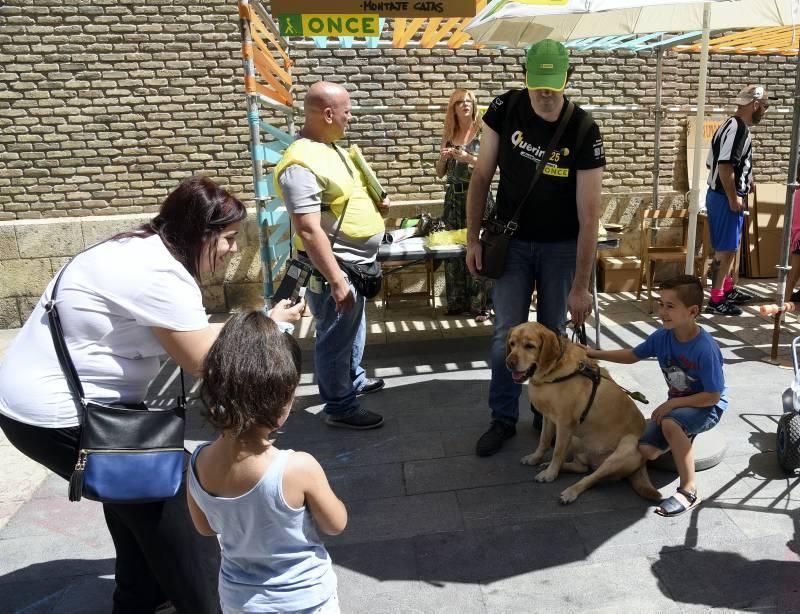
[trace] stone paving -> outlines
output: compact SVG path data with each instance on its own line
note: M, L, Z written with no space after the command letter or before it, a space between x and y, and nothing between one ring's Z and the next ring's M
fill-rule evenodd
M800 330L793 315L783 328L778 366L767 361L772 324L750 307L742 318L701 318L723 347L732 406L718 427L729 447L722 463L697 475L703 504L687 515L664 520L624 482L601 484L567 507L558 504L558 493L576 477L562 474L553 484L534 483L535 468L519 465L519 458L535 448L536 440L523 393L518 433L499 454L482 460L473 454L474 444L487 425L489 327L451 318L432 317L429 309L399 311L387 318L382 310L372 311L370 340L364 362L370 376L385 377L387 389L364 398L364 405L387 416L384 428L369 432L336 431L323 425L314 377L307 373L302 380L296 407L276 445L309 451L323 463L333 487L346 503L351 517L345 533L328 541L338 576L343 613L653 612L800 612L800 478L783 475L773 454L781 393L790 384L789 342ZM113 550L97 503L68 503L65 483L51 474L0 529L0 612L108 612L113 584ZM659 325L631 295L601 295L604 348L635 343ZM658 366L648 361L629 366L608 365L623 386L644 392L652 403L642 409L649 414L666 392ZM152 389L153 402L165 402L174 392L174 370L168 365ZM652 481L667 495L676 487L676 474L651 469ZM187 435L192 446L212 433L194 418ZM774 293L774 281L749 285L768 298ZM310 347L309 319L297 329L304 346ZM3 499L13 490L7 471L0 476ZM0 446L0 457L5 465L9 446Z

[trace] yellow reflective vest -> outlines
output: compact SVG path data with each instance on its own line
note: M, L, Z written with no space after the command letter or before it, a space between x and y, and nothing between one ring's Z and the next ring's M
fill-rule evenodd
M274 183L277 194L283 200L283 195L279 181L280 176L286 168L292 165L302 165L314 174L321 189L320 198L323 206L329 208L338 221L341 217L345 204L349 202L341 228L340 234L356 239L371 237L385 230L385 223L376 206L368 194L363 177L350 158L348 152L340 148L338 154L333 145L302 138L292 143L276 166L274 173ZM305 250L299 237L295 235L295 246L301 250Z

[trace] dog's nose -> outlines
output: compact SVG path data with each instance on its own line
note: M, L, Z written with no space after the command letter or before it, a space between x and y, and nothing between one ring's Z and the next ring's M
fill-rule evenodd
M506 364L508 368L512 370L516 370L516 366L517 362L516 358L512 355L509 355L506 360Z

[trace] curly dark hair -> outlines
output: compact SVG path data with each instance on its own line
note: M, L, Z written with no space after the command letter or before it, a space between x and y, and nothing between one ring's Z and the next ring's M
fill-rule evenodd
M204 417L218 430L231 431L235 437L254 426L262 426L273 430L278 428L280 418L293 399L301 372L301 352L296 340L291 336L280 331L279 327L262 311L249 311L235 314L228 321L205 358L200 396L205 408Z
M195 175L186 178L168 195L161 207L157 216L134 231L124 232L112 237L113 240L135 237L146 237L158 234L169 251L187 270L193 277L198 278L203 247L207 244L211 245L208 256L212 271L216 260L216 241L228 225L244 220L247 214L244 204L229 192L207 177L200 175Z

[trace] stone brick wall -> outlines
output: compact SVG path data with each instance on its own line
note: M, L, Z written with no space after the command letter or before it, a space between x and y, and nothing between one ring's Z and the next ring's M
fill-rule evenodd
M250 191L250 164L247 154L246 114L242 93L240 49L236 3L228 0L151 0L143 1L93 0L46 0L34 2L10 0L0 12L0 219L29 219L154 211L179 178L198 171L218 176L241 194Z
M47 234L73 233L58 220L73 218L81 225L98 216L133 215L148 218L178 180L193 172L207 173L251 202L251 175L236 4L235 0L6 0L0 3L0 238L0 300L14 299L17 319L26 317L30 298L38 295L40 283L32 281L24 293L10 294L8 276L11 261L26 259L10 248L9 232L19 241L20 222L49 223ZM441 182L434 177L433 164L440 139L445 104L454 86L473 88L484 106L498 93L520 85L521 50L473 49L318 49L301 42L291 48L298 100L313 81L323 77L347 85L357 106L388 105L391 113L357 112L349 138L361 145L396 201L442 198ZM609 193L649 193L652 176L655 63L653 53L572 53L576 71L567 93L580 103L594 105L639 105L637 110L617 111L607 108L593 111L605 136L608 162L604 189ZM763 82L772 94L773 108L754 133L756 176L759 181L784 181L789 151L790 116L776 107L792 104L794 62L781 57L737 57L720 55L710 61L708 103L728 114L731 94L748 82ZM697 56L669 53L664 64L664 104L668 109L662 130L661 184L664 191L686 192L685 128L697 83ZM250 259L243 268L246 277L217 279L208 300L225 309L237 292L226 293L227 284L246 283L257 289L258 266ZM69 251L70 235L54 239L59 253L38 257L50 260L48 274ZM282 120L262 109L263 117L281 126ZM38 272L20 278L39 279Z
M0 329L19 327L28 317L51 279L70 257L84 249L118 233L134 229L153 216L146 213L108 216L72 217L65 219L17 220L0 223ZM263 305L258 235L255 212L251 210L237 238L239 250L228 262L226 267L203 279L202 287L205 307L212 312L226 312L235 307Z
M0 13L0 220L152 212L178 179L192 172L211 173L246 198L252 198L236 4L233 0L39 0L35 3L8 0ZM474 89L483 105L499 92L519 86L521 51L488 49L316 49L302 42L291 49L299 98L310 83L322 77L347 84L357 105L440 106L433 110L401 110L387 114L359 114L352 126L351 139L364 147L378 172L399 199L441 197L441 186L432 169L440 137L444 103L455 85ZM653 149L652 108L655 98L655 61L652 53L622 54L572 53L577 68L568 92L580 103L596 105L641 105L639 111L594 111L607 141L608 168L604 187L611 192L649 189ZM679 190L687 189L684 155L685 122L697 83L697 56L669 53L664 66L664 104L669 108L662 131L662 185ZM767 84L776 105L790 105L794 64L783 57L738 57L717 55L710 61L708 104L730 111L730 93L749 81ZM791 117L774 109L754 133L758 180L784 181Z

